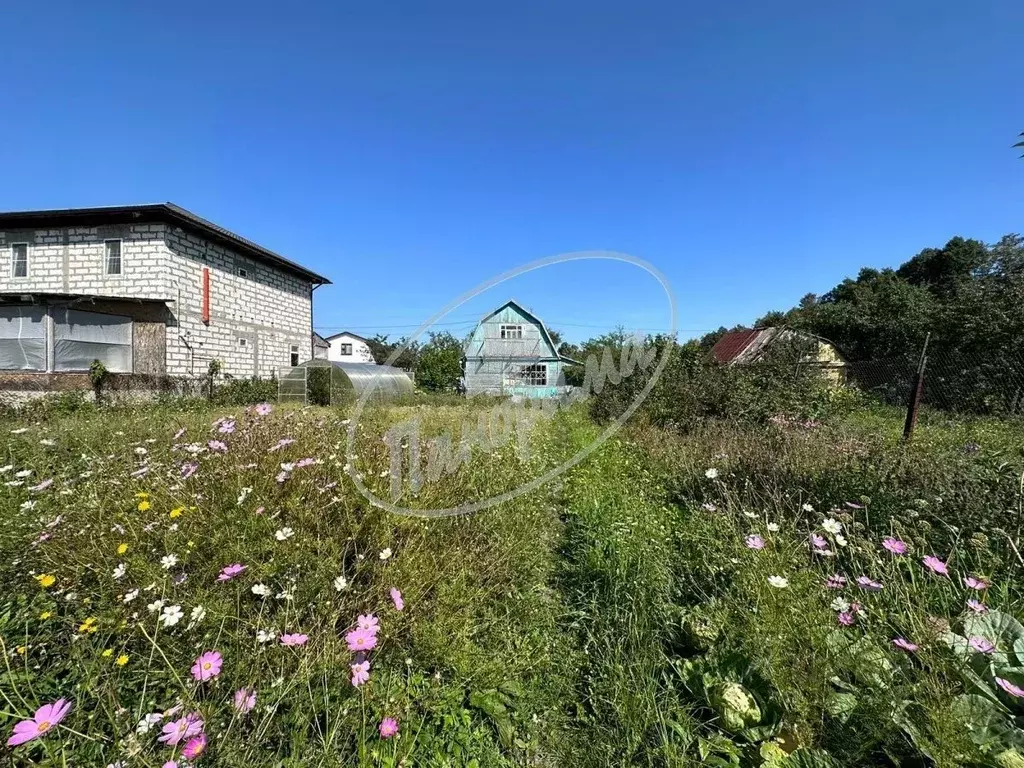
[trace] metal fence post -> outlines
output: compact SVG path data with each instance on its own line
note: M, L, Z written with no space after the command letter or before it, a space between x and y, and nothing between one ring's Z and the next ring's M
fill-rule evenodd
M904 441L909 442L912 436L916 423L923 390L924 376L927 359L927 349L930 336L930 331L926 336L922 350L918 368L911 389L903 435Z

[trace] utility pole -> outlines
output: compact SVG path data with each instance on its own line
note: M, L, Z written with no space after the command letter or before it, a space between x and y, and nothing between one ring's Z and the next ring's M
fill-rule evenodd
M928 332L921 352L919 363L910 394L906 419L904 427L903 438L905 442L910 442L916 423L923 389L925 368L927 361L927 349L930 338L930 332Z

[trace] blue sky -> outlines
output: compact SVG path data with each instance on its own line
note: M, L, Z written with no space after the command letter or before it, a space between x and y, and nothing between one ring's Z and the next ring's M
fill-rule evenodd
M891 266L958 233L990 241L1024 227L1024 163L1009 146L1024 127L1024 4L1007 0L972 3L896 0L857 2L543 2L239 3L18 3L5 10L1 210L173 201L335 279L316 293L316 326L400 335L416 326L456 296L505 270L538 258L571 251L609 248L648 260L669 276L679 305L679 328L694 331L750 321L768 309L790 307L806 292L823 292L864 265ZM666 328L669 310L659 286L628 264L581 262L538 271L483 295L446 318L460 334L487 308L513 295L571 338L585 338L620 323L631 328Z

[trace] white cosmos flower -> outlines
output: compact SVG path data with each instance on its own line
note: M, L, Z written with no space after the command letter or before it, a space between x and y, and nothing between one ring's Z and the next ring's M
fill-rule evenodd
M37 502L33 500L27 500L20 505L20 509L24 511L30 510L36 506Z
M333 584L335 590L339 592L344 590L348 587L348 583L347 579L343 576L339 576L334 579Z
M834 539L836 544L841 547L845 547L848 543L846 538L840 534L835 534Z
M178 563L178 557L174 554L167 554L161 558L160 564L165 570L169 570L173 567Z
M253 594L262 597L268 597L271 593L271 589L263 583L258 583L252 586L251 590Z
M757 519L758 515L757 514L750 511L744 511L742 514L746 517L750 519Z
M716 479L719 475L719 471L715 468L708 468L705 472L705 477L709 479Z
M804 503L802 506L802 510L805 512L812 512L814 511L814 507L809 503Z
M200 605L192 609L190 616L190 621L186 629L193 629L198 623L202 621L206 614L206 609Z
M826 518L822 524L822 528L827 532L834 535L839 535L842 530L842 524L833 518Z
M253 489L250 487L243 487L240 492L237 498L237 505L242 505L246 499Z
M14 465L10 464L0 467L0 474L2 474L8 472L12 469Z
M149 451L145 448L140 446L134 449L134 453L137 455L142 456L146 455Z
M779 524L775 523L767 523L767 530L771 532L779 532L780 528Z
M259 643L263 644L274 641L277 635L273 630L258 630L256 634L256 638Z
M147 610L152 613L160 610L164 606L164 601L158 599L147 605Z
M767 578L767 582L772 586L780 589L785 588L789 586L789 582L786 578L779 576L774 575Z
M832 609L837 612L847 612L850 608L850 603L842 598L838 597L832 601L831 606Z
M139 593L139 589L133 589L124 595L122 599L124 603L128 603L132 601L138 597Z
M174 626L180 621L184 614L182 608L177 605L171 605L163 608L159 619L160 623L167 627Z
M391 558L392 554L392 550L389 548L384 548L379 554L379 558L381 561L385 561Z
M125 575L126 571L126 563L119 563L115 568L112 574L112 578L115 580L119 580Z
M162 720L162 715L159 713L150 713L139 720L136 729L136 734L143 735L150 731L154 725Z
M26 470L22 470L15 473L15 477L20 478L24 478L29 476L34 472L27 468Z
M292 528L286 526L280 529L275 532L275 538L279 541L284 541L290 538L295 534Z

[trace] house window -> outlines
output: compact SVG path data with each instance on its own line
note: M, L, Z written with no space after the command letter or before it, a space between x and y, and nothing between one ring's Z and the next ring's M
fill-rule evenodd
M12 253L12 267L11 276L17 278L23 278L28 276L28 243L15 243L11 245Z
M350 343L344 343L340 345L340 354L344 356L351 356L353 353L353 345Z
M247 345L247 340L244 338L238 338L237 343L239 348L245 348Z
M248 277L248 272L246 268L242 267L237 267L237 274L239 277L246 278Z
M500 325L500 339L521 339L523 336L523 330L522 325Z
M105 251L104 266L104 271L106 275L117 276L122 274L122 264L121 253L122 241L118 239L113 240L104 240Z
M290 352L290 363L291 367L297 367L299 364L299 349L298 345L292 345Z
M520 369L519 374L520 379L523 384L529 386L547 386L547 368L546 364L535 364L526 366Z

